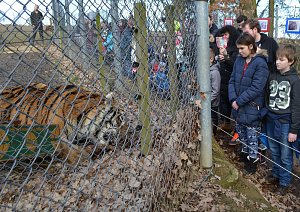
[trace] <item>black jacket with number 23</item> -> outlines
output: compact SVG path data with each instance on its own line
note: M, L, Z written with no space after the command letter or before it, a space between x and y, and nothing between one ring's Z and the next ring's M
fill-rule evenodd
M290 130L291 133L297 134L300 127L300 80L295 69L293 68L286 73L281 73L278 71L271 73L268 83L268 97L267 106L269 111L275 114L282 115L286 114L290 114L291 125Z

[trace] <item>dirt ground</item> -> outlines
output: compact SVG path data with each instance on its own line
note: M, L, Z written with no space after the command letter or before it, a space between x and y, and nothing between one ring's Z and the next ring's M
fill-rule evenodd
M42 82L46 84L50 83L57 84L62 83L61 78L61 74L55 70L55 61L44 53L41 45L36 47L32 46L8 46L1 49L0 60L0 88L3 89L7 87L22 85L26 85L32 82Z
M258 187L262 194L271 204L275 197L278 201L276 204L273 202L274 206L279 210L294 211L300 211L300 205L299 201L300 195L300 181L297 177L293 177L292 184L287 194L283 196L278 196L280 195L275 194L274 190L276 190L276 185L270 185L266 183L264 177L268 175L271 171L272 164L271 159L271 154L268 150L266 155L268 159L267 159L265 164L260 164L257 172L253 175L249 176L245 176L242 171L243 169L243 163L238 161L238 154L240 146L232 146L228 145L228 142L231 138L226 134L220 131L217 137L217 141L226 154L229 160L237 169L241 171L240 173L251 182ZM293 173L299 177L300 175L300 161L294 157L294 166ZM282 206L286 206L288 208L282 208Z

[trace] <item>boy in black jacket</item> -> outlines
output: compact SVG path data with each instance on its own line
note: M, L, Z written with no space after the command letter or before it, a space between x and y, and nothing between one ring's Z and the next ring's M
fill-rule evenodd
M296 62L296 48L292 45L289 44L285 45L281 45L278 49L276 55L277 56L276 65L278 70L270 75L268 86L268 99L267 106L268 110L267 117L267 134L269 138L268 141L272 155L272 159L274 163L272 169L272 175L267 177L267 181L271 183L279 183L278 193L284 195L288 189L291 181L291 173L293 165L293 158L292 143L297 140L297 133L300 128L300 80L295 69L291 67Z

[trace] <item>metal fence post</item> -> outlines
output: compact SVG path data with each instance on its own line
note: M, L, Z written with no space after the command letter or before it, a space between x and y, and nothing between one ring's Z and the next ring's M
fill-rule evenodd
M67 55L71 58L73 58L72 52L73 36L74 29L72 29L71 22L71 16L69 6L70 8L70 2L69 0L65 0L65 7L64 5L66 17L66 21L67 37L69 37L65 39L67 43L66 47L67 49Z
M58 24L59 32L60 48L62 49L64 48L63 45L64 34L64 30L63 17L62 18L63 14L62 6L58 3Z
M100 68L99 73L100 71L100 82L103 94L106 95L107 91L106 93L107 86L106 88L106 78L104 66L104 57L102 49L103 48L102 46L103 44L101 36L101 29L100 16L99 11L96 16L96 23L97 31L98 43L99 57L98 61L99 61Z
M82 47L82 51L83 69L86 70L87 70L88 63L87 58L87 52L88 54L87 45L87 40L86 29L84 15L84 5L83 0L79 0L78 2L79 14L79 18L78 16L79 22L80 36Z
M58 15L58 2L56 0L52 0L52 6L53 8L52 13L53 17L54 31L54 43L58 44L57 43L57 41L59 30Z
M138 77L137 77L139 93L141 94L141 98L139 103L140 111L139 117L139 121L143 126L141 133L141 152L146 156L149 152L151 139L150 116L150 95L148 87L149 85L148 62L147 40L147 32L146 23L147 19L146 14L146 7L144 3L136 3L134 7L134 17L136 21L137 26L136 26L138 30L136 36L137 46L136 44L137 52L137 59L139 63Z
M209 67L209 45L208 12L208 0L199 0L195 1L196 7L196 18L197 40L197 52L196 61L197 79L200 86L200 96L201 100L202 108L200 116L201 122L201 133L202 137L201 144L201 151L200 155L201 167L208 168L212 167L212 136L211 113L211 91Z
M279 8L277 4L276 6L276 10L275 19L275 31L274 29L275 33L275 39L277 42L278 36L278 12Z
M123 84L124 78L122 74L121 56L120 49L120 37L118 24L119 20L118 9L118 0L111 0L111 6L112 22L113 42L113 46L115 55L114 62L114 70L116 75L115 88L120 91L123 90Z

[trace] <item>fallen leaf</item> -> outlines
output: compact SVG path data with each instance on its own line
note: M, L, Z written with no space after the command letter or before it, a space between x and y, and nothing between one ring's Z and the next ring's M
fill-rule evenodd
M142 183L138 181L135 177L131 177L129 182L129 186L133 188L138 188L141 184Z
M181 160L188 160L188 157L186 153L185 152L181 152L180 155Z

